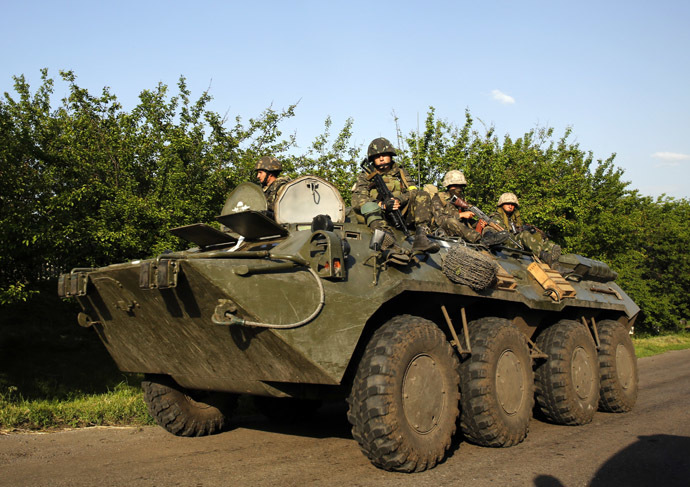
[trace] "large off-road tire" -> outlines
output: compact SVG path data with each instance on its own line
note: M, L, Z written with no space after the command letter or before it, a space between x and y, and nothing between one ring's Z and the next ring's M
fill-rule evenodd
M638 391L638 377L637 360L633 344L628 331L623 325L616 321L610 320L603 320L597 325L600 343L599 356L600 382L600 391L599 410L619 413L631 411L636 402Z
M367 345L358 367L349 398L348 418L352 426L352 433L364 453L376 466L389 471L418 472L431 468L444 458L456 429L459 405L458 359L443 333L433 322L409 315L401 315L390 320L375 332Z
M581 323L571 320L562 320L543 331L537 339L537 347L548 355L548 359L536 369L535 377L537 402L547 418L557 424L570 425L581 425L590 423L596 411L599 399L599 369L597 351L589 330Z
M290 421L299 421L308 419L312 417L320 407L322 403L320 400L292 398L293 397L277 397L255 396L254 401L256 408L259 412L273 421L279 422Z
M518 444L526 437L534 403L534 383L532 363L526 338L509 320L493 317L485 317L469 323L470 332L471 356L462 361L460 369L461 383L461 427L466 438L480 445L496 447L508 447Z
M226 418L230 416L237 402L237 396L233 394L197 391L189 391L175 383L169 376L147 375L142 383L145 402L151 415L159 425L171 433L178 436L203 436L221 432L225 426Z

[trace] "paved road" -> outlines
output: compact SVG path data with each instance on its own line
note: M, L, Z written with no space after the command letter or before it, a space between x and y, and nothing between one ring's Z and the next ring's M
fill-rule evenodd
M0 436L0 486L186 486L201 487L224 486L264 486L277 487L298 485L407 486L532 486L543 487L572 486L690 486L690 349L640 360L640 396L635 410L627 414L597 413L592 424L578 427L556 426L533 418L527 439L521 445L505 449L483 448L463 442L456 446L448 459L433 470L417 474L388 473L374 468L360 452L350 434L343 408L327 408L309 425L274 425L256 416L240 418L234 429L216 436L201 438L178 438L157 427L133 428L94 428L47 434L13 434Z

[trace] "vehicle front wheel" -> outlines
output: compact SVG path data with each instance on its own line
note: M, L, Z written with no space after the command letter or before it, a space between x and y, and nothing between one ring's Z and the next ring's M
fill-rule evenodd
M459 390L458 359L442 331L432 321L409 315L401 315L390 320L374 333L366 348L359 364L348 401L349 405L348 418L352 426L352 433L364 453L376 467L392 471L419 472L433 467L444 458L455 432L459 408Z
M170 376L152 375L147 375L142 383L145 402L151 415L158 424L172 434L179 436L207 436L222 431L237 402L237 396L233 394L215 392L195 391L188 390L179 386Z

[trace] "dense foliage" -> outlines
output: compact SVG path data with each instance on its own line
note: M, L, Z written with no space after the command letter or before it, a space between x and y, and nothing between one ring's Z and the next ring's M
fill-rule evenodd
M166 232L170 228L199 221L212 222L228 193L240 182L251 179L253 164L260 155L272 154L282 158L287 175L316 174L337 184L347 202L365 149L352 144L352 119L334 136L330 118L326 119L323 133L300 155L293 136L282 136L280 123L295 115L295 105L279 111L270 108L246 122L237 117L231 122L208 109L211 96L206 92L194 101L182 77L173 96L164 84L141 92L138 105L128 113L106 87L98 97L79 87L72 72L60 73L69 88L67 96L54 108L54 81L43 70L41 86L33 92L23 76L15 77L15 94L5 93L0 105L0 305L26 300L38 280L57 271L79 266L96 266L185 247L183 243ZM520 197L523 218L546 231L567 250L605 261L620 274L619 283L643 309L646 328L673 330L687 317L690 265L684 243L690 241L690 203L685 199L643 197L623 179L623 171L614 165L614 156L599 161L570 140L570 130L557 139L550 128L532 129L519 138L498 137L490 127L478 132L468 111L461 125L438 119L430 107L422 133L398 134L399 159L420 184L439 183L447 169L461 169L469 180L468 197L476 205L490 211L502 192L513 191Z

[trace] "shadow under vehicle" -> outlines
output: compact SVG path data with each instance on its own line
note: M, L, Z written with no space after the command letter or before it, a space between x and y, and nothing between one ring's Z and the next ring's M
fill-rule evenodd
M637 364L629 332L640 309L614 282L616 274L603 263L575 255L562 256L557 272L523 251L497 246L490 249L441 238L439 253L414 255L402 232L396 234L398 245L381 244L381 236L349 214L337 189L322 179L306 175L285 186L277 196L274 219L266 217L266 202L259 186L244 182L229 197L219 218L221 231L201 223L170 230L198 246L185 251L162 254L153 259L116 264L94 269L75 269L59 278L59 295L76 298L83 309L78 318L80 325L94 328L121 371L146 374L142 385L149 410L159 425L175 435L195 436L221 432L240 394L254 395L266 414L287 417L296 413L309 414L325 399L346 399L353 437L373 464L386 470L412 472L432 468L444 458L458 427L466 439L484 446L505 447L518 444L526 437L535 399L546 417L557 424L578 425L590 422L597 408L615 412L630 411L637 398Z

